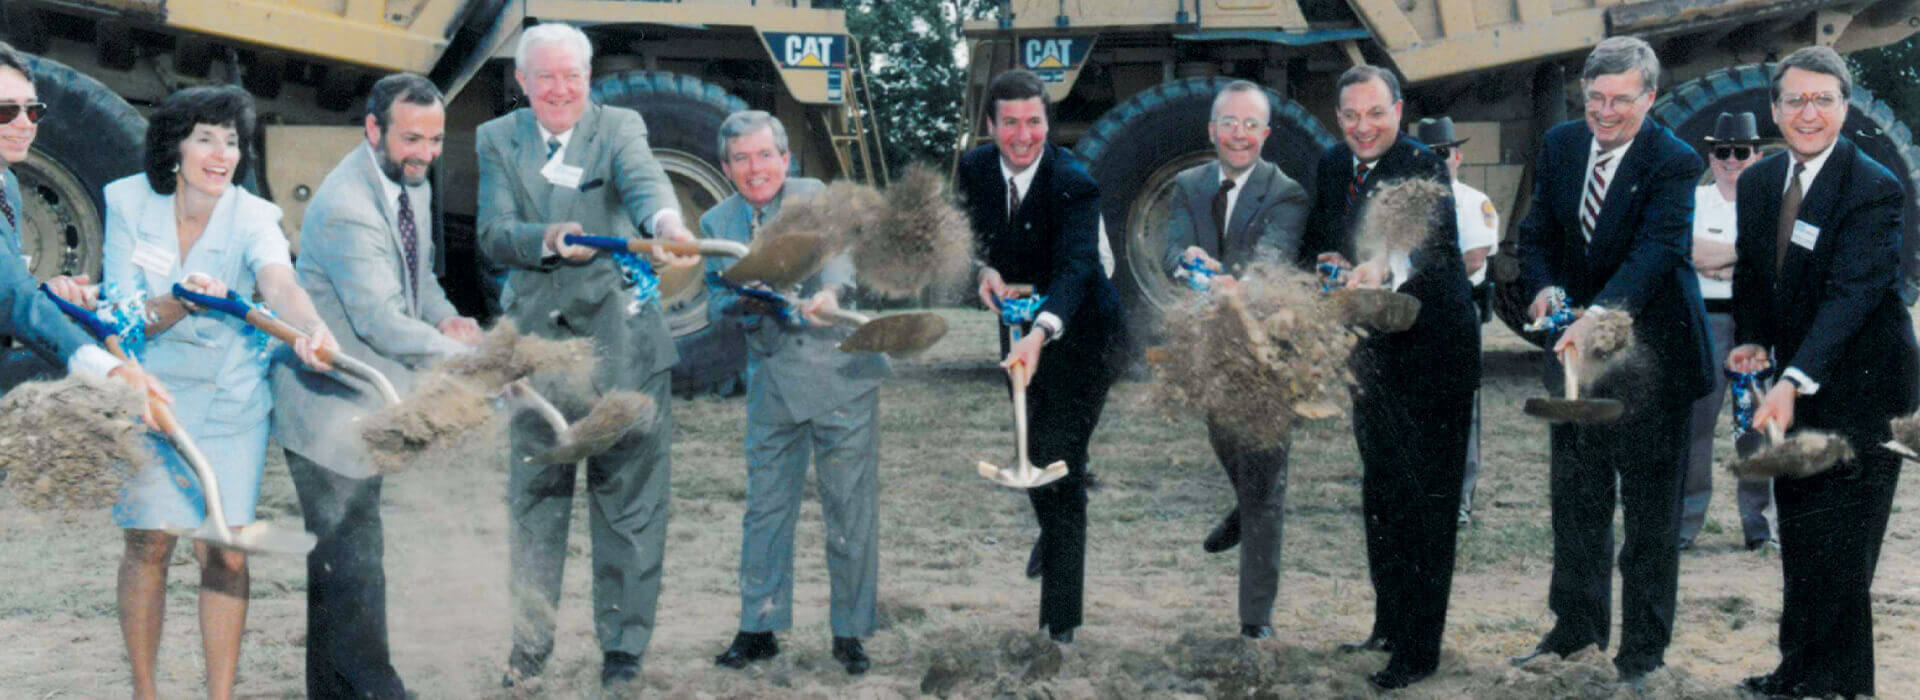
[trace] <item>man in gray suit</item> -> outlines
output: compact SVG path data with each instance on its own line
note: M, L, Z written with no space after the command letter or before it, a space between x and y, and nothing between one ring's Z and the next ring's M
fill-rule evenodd
M1217 159L1177 174L1163 267L1169 276L1196 262L1219 275L1213 282L1225 290L1236 283L1230 273L1256 261L1286 264L1296 258L1309 199L1303 187L1260 154L1270 128L1271 103L1264 89L1249 81L1234 81L1218 92L1207 128ZM1258 639L1272 636L1271 612L1277 593L1289 443L1254 444L1208 419L1209 439L1236 492L1238 505L1207 537L1202 546L1209 554L1224 551L1247 539L1241 550L1239 604L1242 636Z
M24 56L0 41L0 339L11 335L35 353L39 358L74 373L94 377L112 376L166 403L171 398L137 366L119 362L37 290L37 281L25 262L20 241L27 221L19 184L10 166L27 158L41 121L47 114L47 104L40 102ZM69 278L76 288L90 281L85 277Z
M779 653L774 632L791 628L794 529L811 454L826 525L833 657L852 675L864 674L870 664L860 640L873 632L878 574L877 533L877 411L879 387L891 370L881 354L840 352L835 346L852 331L826 322L821 313L833 310L854 287L854 268L847 254L831 258L823 271L789 291L802 300L798 318L755 312L752 302L722 287L709 305L709 315L721 323L740 323L745 327L749 353L746 453L749 477L740 568L741 610L739 633L715 664L736 669ZM764 111L733 113L721 126L718 146L724 169L738 191L701 216L702 236L749 243L761 222L776 214L785 200L813 196L825 187L818 179L785 177L790 163L785 127ZM708 259L709 271L723 272L733 260Z
M481 125L477 135L480 170L478 226L481 252L510 271L501 306L523 332L554 339L591 338L600 361L593 381L596 392L635 390L652 396L657 410L649 431L635 433L587 462L587 489L590 494L595 629L603 652L602 685L614 689L635 679L653 630L669 511L671 415L670 372L678 358L659 303L627 280L611 261L595 261L592 249L565 244L561 236L572 233L693 240L681 219L674 190L648 146L646 126L637 112L588 102L592 48L583 32L564 24L542 24L524 30L515 57L515 75L530 105ZM523 413L512 423L509 488L511 593L515 607L506 687L541 673L551 651L577 470L568 465L531 466L523 458L551 446L555 437L540 419ZM569 420L585 416L585 403L558 399ZM656 253L656 258L678 268L695 265L699 260Z
M479 343L479 325L455 311L432 272L431 189L427 173L441 151L445 129L445 102L437 87L421 76L403 73L385 77L372 88L365 119L366 142L349 152L317 189L303 217L296 273L328 328L350 330L339 334L340 350L382 371L403 394L411 387L414 371ZM386 628L382 528L379 506L382 481L357 434L355 421L382 408L382 396L359 381L307 370L301 362L276 362L273 372L275 434L284 448L308 528L319 540L308 558L307 693L312 698L404 698L406 689L390 661Z

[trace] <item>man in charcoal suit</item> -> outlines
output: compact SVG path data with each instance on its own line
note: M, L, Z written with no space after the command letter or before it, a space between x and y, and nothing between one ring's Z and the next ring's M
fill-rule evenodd
M1196 261L1219 275L1215 284L1231 285L1232 273L1255 261L1290 264L1297 255L1308 198L1305 190L1260 153L1270 130L1271 103L1265 91L1255 83L1237 80L1222 88L1214 102L1207 128L1216 159L1177 174L1172 211L1167 224L1167 246L1162 271L1174 276ZM1258 639L1272 636L1271 613L1279 584L1288 445L1284 438L1278 445L1253 444L1209 419L1208 437L1237 495L1237 505L1203 542L1203 550L1214 554L1241 544L1239 611L1241 635Z
M1400 332L1371 332L1355 347L1352 364L1357 382L1353 402L1353 429L1363 465L1363 511L1370 579L1376 594L1374 627L1365 641L1342 645L1342 651L1388 651L1388 665L1367 680L1379 689L1401 688L1431 675L1437 668L1453 569L1458 512L1473 404L1480 377L1478 315L1458 248L1457 227L1450 193L1439 201L1426 222L1428 234L1413 250L1382 250L1352 271L1353 281L1365 286L1386 286L1422 302L1413 326ZM1387 69L1363 64L1347 70L1336 82L1342 142L1329 147L1319 163L1315 193L1301 250L1302 262L1330 263L1351 269L1366 202L1375 192L1400 180L1418 177L1449 187L1447 166L1425 146L1401 133L1402 102L1397 78Z
M317 189L303 217L297 273L326 326L340 330L341 351L381 371L403 394L411 387L414 371L479 343L479 326L453 309L432 271L432 190L427 176L444 143L445 103L437 87L421 76L402 73L381 78L372 88L365 123L367 141L349 152ZM285 452L308 529L319 541L308 557L307 693L314 698L403 698L404 685L391 664L387 636L380 497L382 481L358 435L358 420L384 407L382 395L357 380L311 371L298 361L280 361L272 369L275 433Z
M1099 218L1098 187L1072 152L1047 143L1048 105L1044 82L1031 72L1016 69L995 77L987 90L994 143L971 150L961 158L956 183L984 259L978 274L978 296L991 309L1008 296L1008 284L1029 284L1046 299L1021 340L1012 343L1003 325L1000 340L1008 355L1002 366L1033 374L1028 394L1030 456L1037 465L1065 460L1070 475L1028 492L1042 531L1029 565L1029 576L1041 576L1040 623L1057 643L1071 643L1082 618L1087 502L1085 484L1089 444L1110 386L1126 363L1128 343L1118 293L1102 271L1097 239Z
M1626 525L1618 562L1623 580L1622 640L1614 661L1621 682L1639 688L1646 674L1662 666L1674 619L1678 570L1679 499L1692 402L1712 389L1710 342L1697 280L1688 260L1694 196L1704 164L1692 148L1646 116L1655 98L1660 64L1650 46L1631 36L1605 40L1590 53L1583 70L1585 119L1561 124L1546 132L1536 168L1531 208L1519 228L1520 286L1535 299L1528 312L1536 319L1546 314L1556 288L1582 316L1554 341L1555 352L1587 355L1586 332L1604 312L1631 313L1635 350L1645 364L1596 381L1592 394L1622 399L1627 409L1616 423L1597 425L1557 424L1551 427L1550 490L1555 557L1548 598L1557 622L1530 652L1512 659L1518 665L1549 652L1563 657L1590 645L1606 648L1609 641L1613 545L1612 522L1617 490ZM1545 362L1548 390L1562 388L1562 362Z
M1899 179L1841 135L1853 83L1846 62L1829 47L1813 46L1791 53L1775 67L1771 83L1772 115L1788 146L1742 174L1737 189L1738 257L1733 283L1736 343L1727 364L1740 372L1771 366L1779 376L1756 411L1754 421L1835 431L1850 441L1858 457L1817 475L1775 479L1784 587L1778 642L1782 660L1773 672L1745 680L1743 689L1768 696L1869 696L1875 694L1871 586L1902 461L1880 445L1890 438L1889 419L1914 411L1920 366L1911 319L1899 296L1904 196Z

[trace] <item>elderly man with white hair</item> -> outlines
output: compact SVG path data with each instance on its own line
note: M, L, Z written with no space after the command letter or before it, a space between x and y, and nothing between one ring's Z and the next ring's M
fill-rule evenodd
M581 30L560 23L526 28L517 49L515 75L529 105L481 125L477 134L480 174L479 243L485 255L510 271L501 306L521 331L552 339L588 338L600 359L593 383L596 393L632 389L652 396L656 410L650 430L627 436L606 452L587 460L595 629L603 654L602 685L616 689L636 679L655 624L670 496L670 371L678 359L659 301L646 284L630 284L614 262L596 259L592 249L565 243L567 233L691 241L669 181L648 146L646 127L638 113L589 101L591 45ZM536 418L523 414L512 423L509 462L510 590L513 600L512 648L503 685L509 687L541 673L552 650L577 470L571 465L532 465L524 458L554 445L555 435ZM586 402L559 400L570 421L582 418ZM698 259L662 255L663 263L691 267Z

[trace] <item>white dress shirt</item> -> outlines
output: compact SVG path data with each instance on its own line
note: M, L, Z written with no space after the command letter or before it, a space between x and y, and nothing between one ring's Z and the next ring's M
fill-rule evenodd
M1022 206L1029 199L1031 186L1037 174L1038 167L1045 156L1044 145L1036 155L1035 159L1022 171L1017 173L1011 170L1003 157L999 162L1003 182L1010 180L1019 193ZM1043 310L1035 317L1034 324L1048 331L1047 343L1064 336L1064 323L1057 315Z
M1489 198L1478 190L1457 180L1453 180L1452 187L1455 204L1459 248L1462 253L1481 248L1491 248L1499 243L1498 214ZM1470 283L1477 286L1485 279L1487 270L1484 264L1469 277Z
M1711 183L1697 188L1695 194L1695 212L1692 234L1695 241L1707 241L1733 246L1737 238L1736 202L1728 200L1721 194L1717 185ZM1701 273L1698 277L1702 299L1730 299L1732 295L1732 280L1713 279Z
M1225 171L1223 167L1219 184L1223 184L1230 180L1234 183L1234 187L1228 191L1227 201L1223 214L1223 220L1218 222L1222 232L1226 231L1228 223L1232 220L1232 216L1238 200L1243 192L1254 168L1249 167L1237 176L1230 178L1225 176ZM1224 239L1221 244L1224 246Z
M1800 178L1800 185L1803 196L1809 192L1818 174L1828 160L1837 144L1837 139L1818 155L1802 163ZM1798 395L1814 395L1821 386L1797 367L1789 367L1782 372L1782 378L1792 379L1796 382ZM1793 172L1790 165L1786 177L1782 179L1781 189L1783 193L1791 188ZM1788 157L1798 160L1793 154Z

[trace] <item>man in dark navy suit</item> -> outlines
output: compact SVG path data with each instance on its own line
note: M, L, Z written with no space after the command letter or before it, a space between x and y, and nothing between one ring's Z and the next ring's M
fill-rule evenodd
M1458 512L1472 412L1472 398L1480 376L1478 316L1459 250L1453 201L1449 193L1429 212L1425 242L1412 249L1371 252L1352 273L1352 285L1387 287L1421 300L1421 308L1412 327L1396 333L1371 333L1356 346L1352 365L1358 382L1353 401L1353 426L1363 466L1363 511L1370 578L1376 593L1374 624L1367 640L1341 646L1345 651L1382 650L1392 653L1386 668L1367 678L1378 689L1400 688L1431 675L1437 667L1454 562ZM1349 267L1356 254L1355 234L1369 196L1398 180L1416 178L1451 186L1445 163L1429 149L1401 133L1402 102L1397 78L1386 69L1365 65L1350 68L1338 79L1338 118L1344 139L1323 154L1302 248L1303 258Z
M1737 186L1738 264L1733 277L1737 343L1728 358L1728 367L1749 372L1769 366L1781 371L1753 420L1834 431L1849 439L1858 456L1818 475L1775 479L1784 580L1783 610L1778 634L1781 662L1772 673L1747 679L1741 687L1754 693L1800 697L1875 695L1870 589L1900 469L1900 458L1879 445L1890 438L1889 419L1915 410L1920 363L1911 320L1899 297L1903 191L1894 175L1840 135L1853 83L1846 62L1830 48L1815 45L1790 54L1776 66L1771 83L1772 115L1788 147L1747 170Z
M1029 284L1046 299L1018 342L1011 342L1003 325L1000 342L1007 354L1002 366L1031 374L1027 405L1030 423L1030 459L1038 465L1065 460L1070 475L1028 492L1042 532L1034 556L1041 579L1040 623L1058 643L1070 643L1081 621L1086 531L1086 483L1088 446L1110 387L1126 361L1128 344L1118 294L1103 272L1098 245L1099 191L1080 160L1067 150L1047 143L1048 101L1044 83L1032 72L1016 70L996 76L988 88L993 143L969 151L961 160L956 182L983 257L978 273L978 295L989 308L997 308L1011 284Z
M1654 100L1660 65L1650 46L1635 37L1614 37L1600 43L1588 57L1582 75L1586 118L1549 129L1536 165L1531 209L1521 223L1519 235L1520 284L1535 297L1529 313L1536 319L1545 314L1556 289L1583 315L1554 341L1555 353L1586 353L1587 331L1602 313L1623 311L1632 314L1636 351L1647 365L1646 371L1621 372L1595 383L1594 395L1610 395L1626 403L1626 412L1616 423L1591 426L1560 424L1551 427L1550 471L1554 564L1548 601L1557 623L1532 651L1513 660L1517 665L1547 653L1565 656L1592 644L1604 649L1609 643L1613 545L1612 524L1616 492L1625 516L1625 542L1618 555L1623 583L1622 641L1614 661L1622 682L1638 688L1647 673L1663 665L1674 618L1678 569L1678 508L1691 402L1711 390L1713 369L1698 282L1688 260L1695 186L1704 166L1692 148L1646 116ZM1548 390L1561 387L1561 363L1547 362Z

